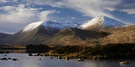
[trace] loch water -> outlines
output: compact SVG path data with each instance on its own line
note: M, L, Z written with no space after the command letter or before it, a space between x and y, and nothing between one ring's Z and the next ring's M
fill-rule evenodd
M77 59L72 59L68 60L62 59L58 59L54 57L52 59L48 56L28 56L28 53L11 53L7 54L0 54L0 58L11 58L7 60L0 60L0 67L135 67L135 60L125 60L130 63L127 65L123 65L119 64L119 60L91 60L77 61ZM15 58L18 60L16 61L11 60L13 59Z

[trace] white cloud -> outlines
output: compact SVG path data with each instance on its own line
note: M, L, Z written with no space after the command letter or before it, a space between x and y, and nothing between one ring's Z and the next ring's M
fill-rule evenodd
M5 0L0 0L0 2L8 2Z
M64 7L73 9L78 11L88 16L93 17L101 15L109 16L110 17L114 17L112 15L104 11L107 10L111 11L115 10L115 6L121 3L121 0L44 0L46 1L40 0L36 0L30 1L32 0L25 0L29 3L32 3L40 5L49 5L53 7Z
M44 11L40 12L39 18L44 21L47 20L51 19L50 18L49 19L47 15L50 14L56 13L56 11L52 10L46 10L48 11Z
M0 15L0 23L4 22L7 23L27 23L31 21L36 21L40 20L47 19L47 16L50 14L54 13L56 11L51 10L43 11L40 12L38 8L29 8L31 7L27 8L24 6L26 5L20 5L16 6L5 6L0 8L0 10L4 10L2 11L7 12L3 14L2 12ZM6 17L6 21L5 19Z
M4 13L0 14L0 23L4 22L7 23L21 23L26 22L34 17L35 17L36 13L37 13L37 9L31 8L25 8L25 6L23 5L20 5L16 6L5 6L0 8L2 10L6 13L2 14ZM6 21L5 19L6 17Z
M100 16L98 15L103 15L107 16L112 17L112 15L104 11L107 10L109 9L107 8L115 9L115 5L119 4L120 2L120 0L78 0L80 1L76 0L73 1L71 0L68 1L68 6L72 8L76 8L76 10L81 12L85 14L86 15L93 17ZM66 3L67 1L67 0L64 2Z
M120 11L125 12L128 14L135 14L135 9L123 9Z
M43 5L49 5L53 7L60 7L64 5L63 1L65 0L23 0L23 2L30 3L30 4Z
M55 11L53 10L48 10L42 11L38 8L25 7L25 5L21 5L23 4L16 6L6 6L0 7L0 11L4 11L1 13L0 14L0 31L4 31L6 32L8 30L12 30L14 32L18 32L20 30L26 25L32 22L44 20L44 21L47 20L48 20L48 16L51 14L55 13ZM5 27L5 26L9 26L10 27Z
M0 0L0 3L4 3L11 2L17 2L19 0Z

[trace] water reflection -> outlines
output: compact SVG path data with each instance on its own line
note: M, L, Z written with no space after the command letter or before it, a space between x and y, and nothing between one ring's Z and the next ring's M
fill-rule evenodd
M116 61L113 62L110 60L110 61L106 61L106 60L89 60L89 61L85 62L85 65L83 67L119 67L119 64ZM111 61L111 62L110 61Z
M55 59L57 58L50 59L50 57L46 57L42 56L43 57L39 56L28 56L28 54L20 54L12 53L14 54L9 54L6 56L4 54L0 54L0 58L7 57L5 58L18 58L19 60L20 61L16 61L8 60L9 61L4 60L0 60L0 67L135 67L135 63L134 65L135 61L133 60L126 60L131 64L127 65L120 65L118 62L118 60L87 60L78 62L76 59L67 60L63 59Z

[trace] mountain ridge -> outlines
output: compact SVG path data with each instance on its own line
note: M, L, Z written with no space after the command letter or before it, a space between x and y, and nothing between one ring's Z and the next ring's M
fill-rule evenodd
M11 36L7 37L7 39L5 38L6 41L4 43L8 40L9 42L5 43L12 44L44 44L48 44L48 45L52 44L71 45L94 45L98 43L101 44L105 44L112 43L112 42L116 43L115 40L111 41L110 39L114 39L117 38L116 40L124 37L123 33L130 34L130 33L127 31L131 29L133 31L131 31L132 33L135 32L134 30L135 29L130 26L126 28L126 24L123 23L113 19L103 16L99 16L86 23L82 24L66 23L60 23L52 21L40 21L32 23L31 23L26 26L20 31ZM125 39L126 38L131 37L133 36L132 34L130 35L126 35ZM131 43L135 42L134 41L132 37L131 41L132 39ZM123 40L124 41L123 44L128 41ZM0 42L4 41L5 40L0 40ZM122 43L120 40L117 40L121 43ZM123 32L123 30L125 31L127 32ZM125 29L130 28L127 30ZM114 24L111 23L115 22L114 23ZM119 34L118 32L119 30ZM80 27L81 26L83 27ZM118 37L115 37L116 36Z
M108 35L110 33L103 32L99 32L86 30L82 30L77 28L67 28L63 30L62 30L57 33L51 38L47 44L51 44L55 45L59 44L60 45L87 45L91 44L94 45L95 44L97 39L100 38L101 38Z
M42 42L43 42L50 38L56 33L60 30L56 29L53 29L53 28L50 30L49 31L44 28L45 27L41 25L41 26L38 27L31 31L26 32L22 32L22 30L15 34L11 37L9 38L13 40L12 41L11 44L13 41L13 44L42 44Z
M0 44L4 44L8 42L8 37L13 36L11 34L1 33L0 31Z
M104 16L100 16L102 15L98 16L85 23L81 24L72 23L58 22L49 20L47 21L40 21L31 23L24 27L22 32L28 31L32 31L33 30L37 27L42 26L40 25L44 26L45 29L56 28L60 30L62 30L66 28L77 28L82 29L89 30L93 28L99 28L104 27L108 28L123 27L127 25L127 24L121 22L111 18Z
M96 28L94 29L98 28L98 29L102 27L111 28L119 27L123 27L127 25L126 24L114 19L104 16L98 16L89 21L79 26L83 27L81 28L87 30L93 29Z

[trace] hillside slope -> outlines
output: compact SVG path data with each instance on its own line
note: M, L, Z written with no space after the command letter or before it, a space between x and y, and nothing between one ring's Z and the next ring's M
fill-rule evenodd
M113 33L109 35L108 36L103 38L102 40L101 38L101 44L105 44L112 43L112 44L117 43L135 43L135 26L127 26L129 27L118 28L109 30Z
M1 33L0 34L0 44L4 44L8 42L7 38L11 36L11 34Z
M15 34L11 37L9 38L13 40L12 41L11 43L18 44L41 44L45 41L50 38L56 33L60 30L51 28L50 30L46 30L44 27L44 25L43 27L42 25L38 27L31 31L25 32L23 32L21 31Z
M81 46L88 45L92 45L96 44L96 42L98 39L108 35L108 33L102 32L91 31L83 30L76 28L68 28L60 31L51 38L47 43L47 44L54 45L83 45Z

